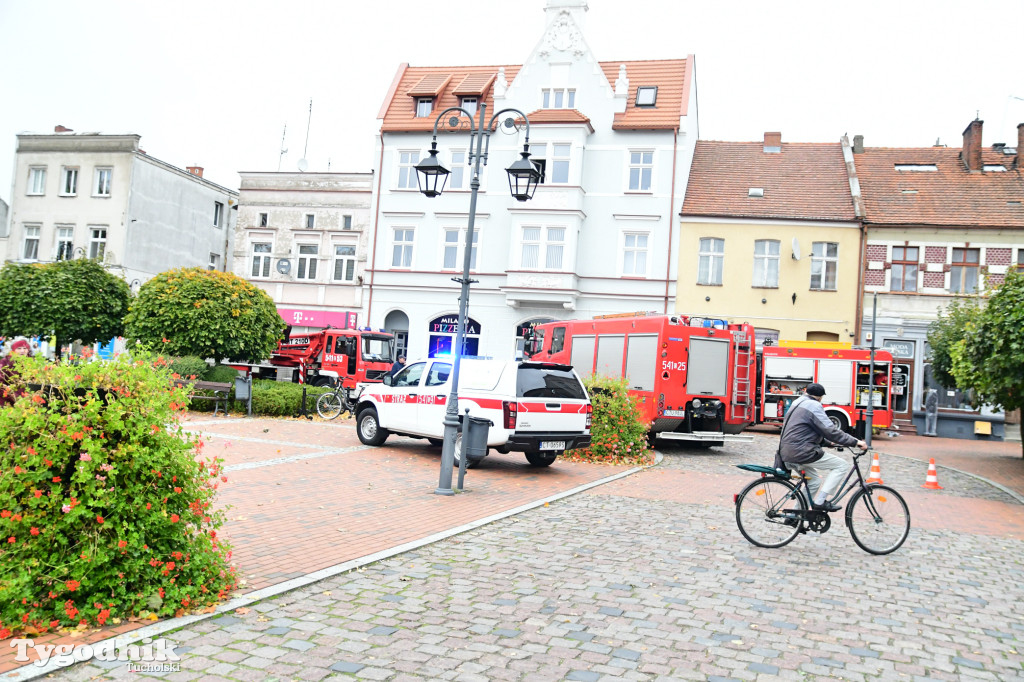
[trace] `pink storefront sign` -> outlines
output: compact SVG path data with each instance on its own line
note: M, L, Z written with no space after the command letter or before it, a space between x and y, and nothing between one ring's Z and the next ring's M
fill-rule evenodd
M295 326L318 327L328 327L352 329L357 329L358 317L356 312L336 311L310 310L278 308L279 314L287 324Z

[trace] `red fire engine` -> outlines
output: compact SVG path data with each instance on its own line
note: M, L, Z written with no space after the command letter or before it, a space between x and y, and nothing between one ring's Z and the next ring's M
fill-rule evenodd
M339 383L345 388L351 390L360 382L380 382L393 364L393 335L382 331L328 328L321 331L304 333L290 336L290 326L268 362L257 365L230 363L230 366L256 373L259 378L277 379L281 369L293 369L289 377L290 381L319 386Z
M650 435L668 439L697 441L710 445L720 445L727 441L751 441L752 437L738 434L754 420L753 396L755 372L754 329L748 324L729 324L722 320L674 315L632 313L625 315L598 316L591 320L556 321L536 326L526 352L535 361L571 364L581 376L593 374L615 377L627 376L631 394L636 397L650 426Z
M821 384L827 391L822 403L826 413L838 428L850 431L861 420L868 405L869 390L873 391L873 426L890 427L893 423L891 391L893 362L891 353L884 350L875 350L874 376L871 382L870 350L841 343L780 341L779 346L765 346L761 354L758 387L758 422L781 424L790 404L802 393L805 386L813 382Z

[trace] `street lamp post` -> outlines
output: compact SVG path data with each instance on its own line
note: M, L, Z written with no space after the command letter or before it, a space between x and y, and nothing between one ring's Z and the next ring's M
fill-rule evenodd
M450 171L441 164L437 157L437 133L439 125L446 115L452 114L446 122L449 128L457 129L463 126L459 112L469 119L471 132L469 162L473 166L470 204L463 259L462 277L453 279L461 284L458 321L451 377L451 389L446 406L440 477L436 494L453 496L452 479L455 447L459 425L458 406L458 390L460 365L465 335L469 294L471 257L481 169L486 164L489 147L489 139L496 121L504 114L517 114L525 123L525 137L521 158L506 169L512 196L519 201L526 201L532 198L540 178L540 172L535 164L529 160L529 122L525 114L516 109L509 108L496 112L485 124L486 104L480 102L475 123L473 113L459 107L451 107L441 112L434 122L430 154L416 166L419 190L430 199L442 193ZM510 128L515 127L515 121L511 116L501 124ZM464 448L460 456L465 456Z

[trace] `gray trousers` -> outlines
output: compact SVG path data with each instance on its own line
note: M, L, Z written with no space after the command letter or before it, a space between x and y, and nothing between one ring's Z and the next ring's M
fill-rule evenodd
M804 470L808 477L808 485L813 503L820 503L835 493L851 469L851 465L841 457L826 451L820 459L811 463L786 463L788 468L795 471Z
M925 416L925 422L924 435L933 436L938 435L936 434L937 422L937 412L932 412L926 411Z

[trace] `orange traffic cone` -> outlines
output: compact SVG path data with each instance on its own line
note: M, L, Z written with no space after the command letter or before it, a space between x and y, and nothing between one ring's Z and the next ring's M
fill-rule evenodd
M929 462L929 466L925 484L920 487L928 489L943 489L943 487L938 484L936 467L934 458L931 458Z
M869 472L869 478L864 482L868 483L883 484L880 473L879 456L877 450L873 455L872 463Z

